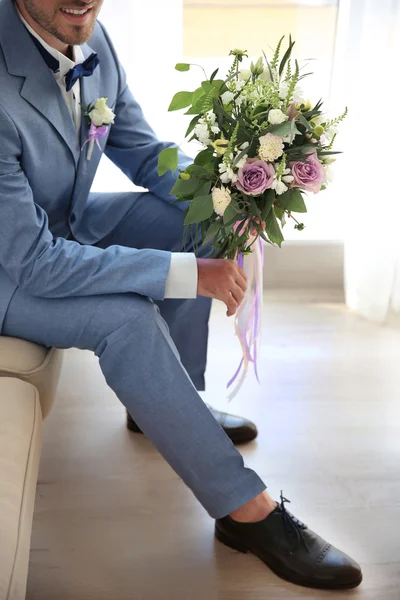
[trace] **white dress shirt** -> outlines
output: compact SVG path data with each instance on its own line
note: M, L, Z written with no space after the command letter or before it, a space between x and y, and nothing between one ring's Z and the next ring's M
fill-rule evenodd
M76 127L77 133L79 136L81 126L82 116L80 85L80 78L75 84L69 92L67 92L65 82L65 75L78 64L82 63L85 59L80 46L73 46L73 61L46 43L32 28L26 21L17 8L20 17L26 28L59 63L59 71L52 73L60 89ZM198 275L198 271L196 257L194 253L182 253L172 252L170 269L166 281L165 298L186 299L197 297Z

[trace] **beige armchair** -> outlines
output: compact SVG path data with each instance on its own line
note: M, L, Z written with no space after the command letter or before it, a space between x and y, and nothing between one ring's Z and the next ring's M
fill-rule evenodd
M42 437L42 421L49 413L55 398L62 361L62 351L53 348L48 349L26 341L0 336L0 600L25 600L33 515Z

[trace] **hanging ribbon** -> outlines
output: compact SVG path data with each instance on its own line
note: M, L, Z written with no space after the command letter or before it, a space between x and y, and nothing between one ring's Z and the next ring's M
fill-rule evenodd
M235 397L241 388L247 375L250 363L254 363L254 368L257 380L259 383L258 367L257 363L258 359L261 330L261 322L263 295L263 279L264 249L262 240L260 236L254 244L252 253L244 256L241 253L238 258L238 264L246 273L248 280L248 284L244 299L237 311L235 318L235 331L241 345L243 356L235 373L227 385L229 389L236 381L236 385L228 396L229 401Z

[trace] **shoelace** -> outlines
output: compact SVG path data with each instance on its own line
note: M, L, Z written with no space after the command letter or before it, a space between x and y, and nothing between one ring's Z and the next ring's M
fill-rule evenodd
M290 503L290 500L283 497L283 493L281 490L281 501L280 506L282 513L282 517L285 531L287 538L290 543L291 539L291 532L295 533L295 539L294 550L298 548L299 545L302 541L308 552L310 550L304 537L303 532L308 526L306 525L289 512L286 508L285 503Z

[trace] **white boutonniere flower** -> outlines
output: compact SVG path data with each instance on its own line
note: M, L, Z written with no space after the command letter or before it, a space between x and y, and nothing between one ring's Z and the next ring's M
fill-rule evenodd
M99 139L106 136L109 126L115 122L115 115L111 108L107 106L107 97L97 99L94 104L91 104L87 107L82 106L85 116L89 118L90 126L89 135L82 148L82 151L88 144L87 161L91 159L93 152L95 142L101 151L101 147L99 143Z

